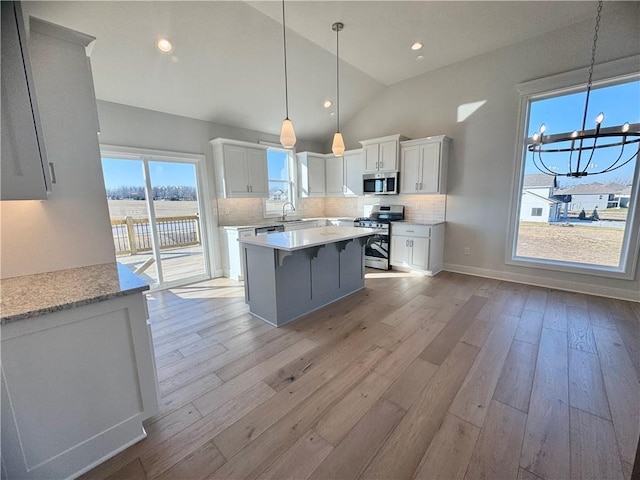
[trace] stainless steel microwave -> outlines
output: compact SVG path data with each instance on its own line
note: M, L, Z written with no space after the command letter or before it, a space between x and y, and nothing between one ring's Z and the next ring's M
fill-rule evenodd
M399 172L395 171L396 172L376 173L363 175L363 190L365 195L380 195L399 194Z

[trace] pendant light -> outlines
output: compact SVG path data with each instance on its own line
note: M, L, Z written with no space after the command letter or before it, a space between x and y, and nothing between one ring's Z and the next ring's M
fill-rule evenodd
M537 169L543 173L552 176L564 176L578 178L611 172L629 163L639 152L638 148L631 147L631 155L628 159L624 157L625 146L640 142L640 124L631 125L627 123L621 126L601 128L605 116L601 112L595 119L595 129L586 130L586 123L590 96L600 20L603 1L599 0L598 5L588 78L585 105L581 130L577 130L571 133L562 133L551 135L546 134L546 127L543 123L538 130L528 141L528 151L532 152L533 162ZM596 165L592 162L596 149L608 149L613 147L619 147L619 151L613 154L606 167L594 172L586 169L594 169ZM543 153L548 154L559 153L568 154L567 170L562 170L558 165L543 157ZM583 152L587 154L589 159L583 157ZM561 160L565 160L567 156L561 156Z
M285 94L286 116L282 123L280 138L280 142L284 148L293 148L296 142L296 136L294 130L292 121L289 119L288 110L288 89L287 66L286 34L285 13L285 2L282 0L283 39L284 55L284 68L285 90Z
M336 117L337 125L336 132L334 135L332 146L332 151L335 156L340 156L344 153L345 149L344 141L341 132L340 134L339 113L339 107L340 103L339 92L339 42L338 40L340 31L344 28L344 24L340 22L337 22L332 25L332 30L336 32L336 91L337 95L336 100Z

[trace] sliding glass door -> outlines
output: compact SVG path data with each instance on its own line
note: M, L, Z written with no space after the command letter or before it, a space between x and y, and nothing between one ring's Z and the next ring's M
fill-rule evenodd
M174 160L142 155L108 154L104 153L102 163L117 260L148 281L154 289L188 283L209 277L203 212L199 191L199 163L191 160Z

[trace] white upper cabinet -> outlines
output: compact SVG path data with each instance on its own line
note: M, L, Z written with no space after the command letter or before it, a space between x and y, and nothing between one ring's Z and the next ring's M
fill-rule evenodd
M450 139L444 135L400 142L401 158L401 177L400 194L446 194L448 160Z
M297 153L299 173L300 197L312 197L325 196L326 192L325 181L325 155L308 152Z
M344 177L344 157L337 157L332 154L326 155L326 196L343 196L345 192Z
M233 140L219 138L211 141L213 147L215 180L217 195L222 198L256 197L263 198L268 197L268 187L266 146Z
M406 137L399 135L392 135L390 136L361 141L360 142L363 147L364 165L364 173L391 172L399 170L399 145L402 140L406 140Z
M363 195L362 177L364 164L362 149L345 151L342 157L336 157L332 154L326 154L326 196L356 196Z
M344 161L344 173L345 177L344 181L345 189L345 195L350 196L359 196L363 195L363 182L364 164L363 151L360 149L355 150L345 151L343 155Z
M2 1L1 6L1 83L2 87L1 110L1 200L38 200L47 198L47 191L51 191L51 184L48 161L45 153L44 138L36 100L36 94L27 45L27 41L20 4L16 2Z

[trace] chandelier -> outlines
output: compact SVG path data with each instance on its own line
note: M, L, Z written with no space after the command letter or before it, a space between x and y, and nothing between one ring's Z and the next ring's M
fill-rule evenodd
M639 150L634 146L630 147L631 155L625 159L625 147L640 142L640 124L632 124L626 123L621 126L603 128L604 113L599 113L595 119L595 129L586 130L587 114L592 84L592 80L603 0L598 0L597 13L588 78L585 105L581 130L577 130L571 133L563 133L551 135L546 135L546 127L543 123L528 141L528 151L532 152L533 161L536 168L542 173L553 176L564 176L578 178L611 172L628 164L634 157L638 156ZM597 167L593 162L594 153L600 149L612 149L618 147L619 152L613 153L609 165L598 171L586 171ZM567 172L562 172L547 160L543 159L543 155L548 153L564 153L569 155Z
M285 2L282 0L283 38L284 62L285 97L286 115L281 127L280 142L284 148L293 148L296 142L296 137L292 122L289 118L288 101L288 86L287 63L286 34L285 11Z
M334 22L331 29L336 32L336 132L333 139L332 146L332 152L336 157L343 155L345 148L343 137L340 131L339 114L340 97L339 92L339 32L344 28L344 24L340 22Z

